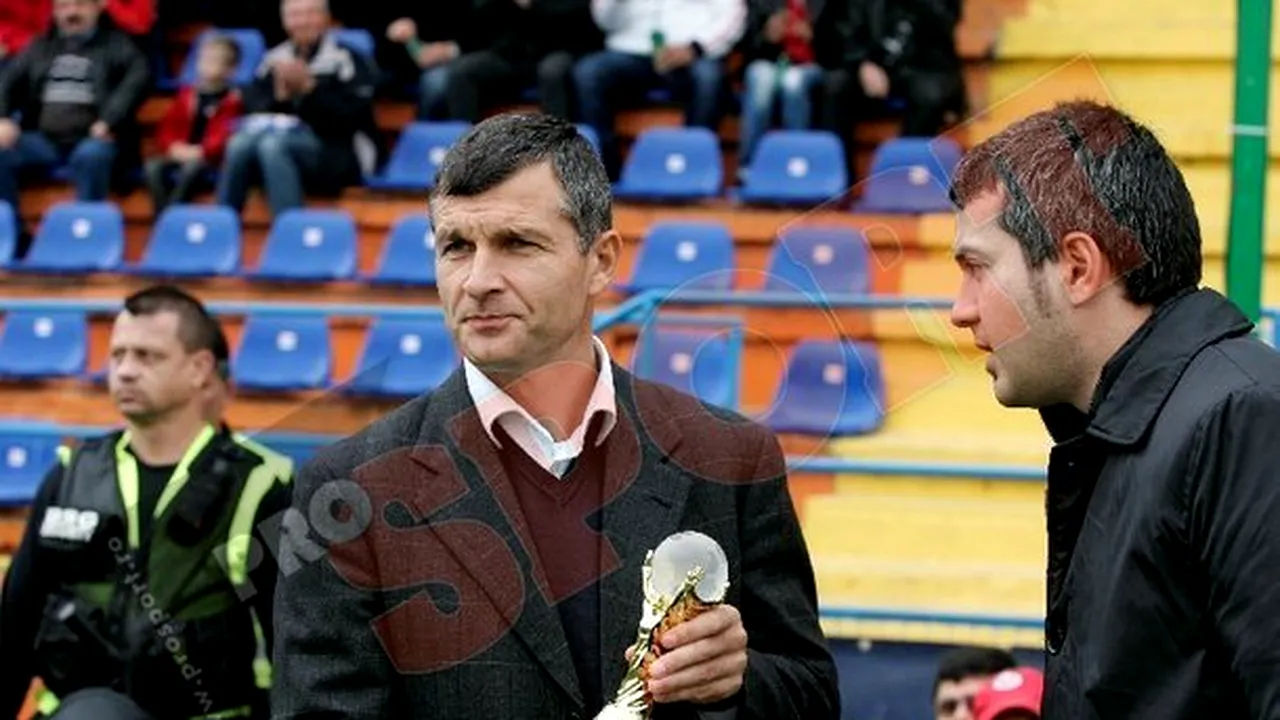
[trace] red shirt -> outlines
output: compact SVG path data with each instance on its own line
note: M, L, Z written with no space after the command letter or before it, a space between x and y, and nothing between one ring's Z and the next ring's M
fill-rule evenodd
M787 0L787 21L782 43L784 51L793 64L809 64L814 62L815 58L812 43L808 40L801 39L796 33L796 27L809 21L807 8L805 0Z
M243 112L243 104L239 91L233 89L224 96L208 119L200 143L207 163L216 164L220 161L232 131L233 122ZM162 153L166 153L173 144L179 142L188 142L196 108L196 89L189 86L181 89L158 126L156 139Z

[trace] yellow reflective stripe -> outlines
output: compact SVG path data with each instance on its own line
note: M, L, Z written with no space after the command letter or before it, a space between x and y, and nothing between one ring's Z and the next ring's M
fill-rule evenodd
M59 445L56 449L56 453L58 461L63 468L69 467L72 455L72 450L69 446L63 445Z
M279 481L286 485L291 482L293 471L293 460L288 456L273 450L255 441L246 435L237 432L232 434L235 441L244 448L260 456L266 464L272 464L277 468Z
M254 519L261 501L277 480L275 464L264 462L253 469L247 480L232 518L228 534L227 547L227 568L230 581L238 586L247 580L247 570L252 529Z
M46 688L42 688L37 692L36 703L36 710L40 715L49 716L55 713L60 704L59 698L53 693Z
M131 438L130 433L126 431L117 442L116 453L117 475L120 493L126 512L128 527L128 538L130 547L137 548L140 542L137 509L139 494L139 479L136 459L127 449ZM205 449L215 433L215 428L211 425L206 425L188 448L166 485L157 503L153 516L158 517L186 483L189 467L198 455Z
M265 634L257 614L256 610L251 609L251 617L254 627L256 646L255 658L253 662L253 668L257 687L265 690L270 689L272 681L272 665L267 653L267 648Z

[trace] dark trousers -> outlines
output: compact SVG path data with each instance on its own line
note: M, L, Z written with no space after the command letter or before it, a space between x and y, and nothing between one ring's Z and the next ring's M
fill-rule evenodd
M149 192L152 198L155 216L159 216L168 205L188 202L193 197L204 172L208 166L204 161L181 163L166 157L155 157L146 162L144 170Z
M71 693L62 699L56 711L50 716L50 720L156 720L125 695L106 688L88 688Z
M574 56L567 52L554 52L543 57L536 65L513 62L503 55L492 51L478 51L463 55L448 63L425 71L420 82L419 119L444 118L478 123L489 106L518 99L522 91L536 82L540 108L545 113L568 119L573 118L572 71Z

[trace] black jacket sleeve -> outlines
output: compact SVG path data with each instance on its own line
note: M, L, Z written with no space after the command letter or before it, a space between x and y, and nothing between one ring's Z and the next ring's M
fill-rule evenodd
M339 73L318 78L316 85L310 93L295 100L298 116L322 138L348 138L365 126L371 114L376 80L376 71L368 58L357 52L350 51L352 66L349 74Z
M282 528L279 547L280 575L275 595L273 674L271 697L272 717L276 720L296 718L349 718L374 720L406 716L404 709L393 706L397 674L375 632L375 619L386 610L378 592L358 588L339 574L338 567L346 557L344 550L329 543L307 525L311 500L317 489L346 475L345 471L328 464L323 454L300 470ZM361 536L342 545L344 549L365 542Z
M1280 586L1275 579L1280 563L1280 479L1276 464L1275 429L1280 426L1280 389L1256 387L1231 395L1212 412L1199 430L1188 482L1189 538L1208 582L1207 597L1215 641L1226 650L1228 665L1247 698L1251 718L1280 719Z
M35 638L49 591L53 584L56 568L44 557L39 544L39 530L46 510L58 495L63 474L61 465L55 465L46 475L32 505L20 546L13 556L4 578L3 595L0 601L0 717L14 718L20 710L34 675L33 651Z
M0 117L10 117L28 103L29 88L31 84L29 78L34 53L42 39L36 38L24 51L11 58L0 73Z
M270 112L275 109L277 105L274 94L274 80L272 72L264 60L262 65L258 68L252 81L243 90L242 95L244 114L250 114Z
M150 83L150 72L147 59L128 36L119 31L113 31L109 49L110 75L115 81L103 104L99 118L115 130L123 123L134 122L134 116L146 97Z
M756 477L782 473L767 482L753 483L744 488L743 507L738 511L746 524L738 531L743 539L741 612L748 637L748 665L736 716L737 720L777 720L781 719L836 720L841 713L835 664L818 621L816 584L811 563L787 486L784 456L774 436L763 432Z

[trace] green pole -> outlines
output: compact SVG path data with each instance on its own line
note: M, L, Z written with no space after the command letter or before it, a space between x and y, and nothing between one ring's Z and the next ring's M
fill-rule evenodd
M1269 89L1271 62L1271 0L1239 0L1235 96L1235 121L1233 127L1231 202L1226 270L1227 295L1256 323L1260 318L1265 241L1265 186L1269 161L1267 136Z

